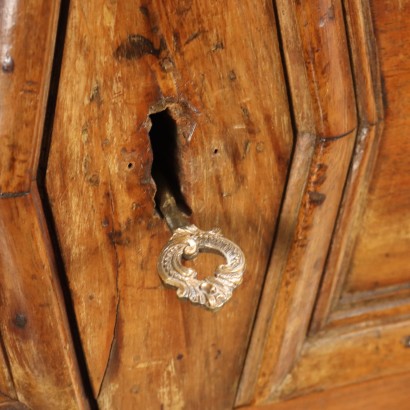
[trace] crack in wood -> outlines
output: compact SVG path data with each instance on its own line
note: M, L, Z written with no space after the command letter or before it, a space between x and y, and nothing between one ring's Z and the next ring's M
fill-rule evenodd
M109 352L107 363L105 368L103 374L97 396L97 400L99 398L112 360L114 349L117 338L117 331L119 312L120 301L119 278L119 266L120 268L118 253L117 249L117 245L115 241L111 241L113 247L115 258L115 268L116 298L116 310L114 322L113 334L110 347ZM114 208L114 204L113 200L111 182L109 182L110 203L113 221L115 216Z

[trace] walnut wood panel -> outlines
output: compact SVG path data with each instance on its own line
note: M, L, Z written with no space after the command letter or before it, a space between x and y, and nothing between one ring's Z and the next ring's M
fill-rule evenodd
M290 232L285 228L279 229L283 236L278 236L278 240L282 239L276 258L274 253L268 274L273 276L267 281L258 315L251 346L255 353L251 350L248 354L247 361L254 356L261 359L260 363L247 362L243 376L250 378L257 369L257 385L250 386L258 401L269 400L274 393L275 389L283 380L291 369L302 348L314 302L334 224L352 150L355 134L354 132L343 138L319 143L315 147L307 182L295 222L291 226L288 221L286 227L294 228ZM239 393L249 398L249 390ZM267 334L259 335L260 329L266 330ZM282 245L288 245L284 256ZM250 382L244 378L245 387ZM274 297L274 306L269 302ZM271 309L267 311L266 302ZM270 326L266 329L266 321Z
M19 402L1 394L0 395L0 409L5 410L27 410L28 408L23 404Z
M16 399L16 394L14 386L12 379L9 365L6 352L2 339L0 337L0 395L5 395L9 399Z
M25 408L24 404L37 409L60 408L87 408L73 348L53 256L43 213L36 186L37 165L44 125L45 111L60 3L39 0L21 1L5 1L0 2L0 55L2 67L0 74L0 130L2 143L0 147L0 329L1 338L0 355L0 392L6 396L1 408Z
M382 134L383 112L381 105L381 86L376 47L368 1L359 2L346 0L344 6L355 83L359 122L357 139L333 240L309 335L306 322L311 316L313 303L310 298L318 293L318 283L312 274L304 280L300 269L295 271L294 266L298 267L297 253L291 253L293 259L289 269L282 272L283 267L279 264L274 267L276 247L266 282L255 330L255 336L252 340L250 358L255 346L264 349L262 361L252 365L258 369L258 383L251 394L239 396L238 404L275 402L306 394L308 403L312 392L409 371L408 361L409 321L409 294L407 286L392 286L355 293L347 300L346 293L340 298L345 273L351 259L357 234L362 235L360 228L362 214L368 212L366 205L368 187L374 168L376 176L378 170L376 161L379 141L383 152L384 134ZM306 248L306 258L318 255L318 250L312 252L309 243L318 241L321 237L314 234L321 229L311 229L307 240L300 235L295 238L305 240L299 254L303 256ZM282 343L288 346L296 345L298 354L284 357L280 353ZM267 338L259 332L268 321L272 305L275 309ZM295 340L291 335L294 328L298 329L301 336ZM327 224L328 220L321 218L317 225ZM290 51L284 39L285 56ZM305 259L301 258L304 269L308 264ZM322 272L324 263L315 268ZM292 71L294 67L287 64L287 70ZM276 272L276 278L271 278L271 272ZM279 20L282 10L278 4ZM388 115L386 111L386 127L388 127ZM370 199L374 191L370 185ZM288 207L286 196L284 208ZM299 314L289 315L293 310ZM298 404L304 403L303 399L299 399ZM373 16L377 27L377 16ZM279 240L282 225L280 221ZM383 48L380 57L383 61ZM289 352L289 348L281 350ZM382 152L378 158L383 158Z
M407 115L410 105L410 31L405 16L410 12L410 1L398 2L375 0L371 2L375 28L380 54L381 71L383 76L386 103L384 132L381 141L380 151L370 185L370 190L363 222L358 238L346 284L346 292L369 291L396 285L408 285L410 281L410 160L408 154L410 147L408 132L410 128L410 120Z
M232 408L272 243L277 215L293 141L273 11L271 2L212 1L86 2L73 0L71 4L48 171L47 184L93 389L101 408ZM152 157L148 134L150 123L148 115L167 108L176 122L181 189L192 212L192 222L205 229L216 226L241 246L247 258L248 269L242 285L222 310L214 314L177 299L174 291L163 288L156 271L156 259L171 234L153 209L155 188L150 174ZM203 270L212 268L205 263Z
M277 399L291 397L309 393L321 389L325 390L333 387L340 386L410 371L410 350L407 343L407 339L410 332L410 321L405 321L396 324L386 325L361 330L356 327L352 327L348 330L342 329L307 339L297 362L280 387Z
M292 102L298 134L286 193L280 219L278 232L257 318L237 398L236 404L241 405L269 400L292 367L301 350L310 319L338 209L356 135L355 106L341 2L300 2L276 1ZM329 91L338 102L336 107ZM338 67L334 66L332 61L338 61Z
M401 7L410 7L404 3L399 5L374 1L372 6L376 37L364 52L358 54L366 57L356 71L357 84L373 84L374 95L358 90L358 101L372 103L380 107L380 82L376 64L368 57L375 56L375 39L378 45L384 84L385 115L383 133L381 125L383 115L380 108L376 117L372 113L374 109L360 110L364 126L357 147L334 242L326 274L312 327L313 332L324 326L333 327L358 323L371 326L408 318L410 313L410 296L408 242L409 231L407 221L409 197L407 168L410 162L403 158L398 169L395 165L406 150L408 124L403 111L410 101L403 93L406 88L406 63L398 67L395 52L407 53L406 38L407 26L393 16L400 16ZM349 20L353 26L363 21L356 16L364 15L364 21L368 20L367 27L371 27L369 12L357 13L358 3L346 1ZM366 67L374 67L367 81L358 72L365 72ZM368 126L371 116L377 120L375 124ZM387 191L395 197L393 201L385 195ZM393 40L400 37L400 46ZM367 40L373 38L367 34ZM367 190L370 185L369 196Z
M8 362L10 366L13 381L19 401L33 408L85 408L85 402L65 315L63 300L56 275L53 258L39 199L34 186L32 193L17 197L0 199L0 270L2 274L2 285L0 289L0 327Z
M351 132L356 126L355 107L350 104L354 99L354 93L352 85L349 61L345 58L347 51L347 42L344 30L342 9L339 2L326 1L309 3L305 2L275 0L280 27L281 37L290 85L289 89L294 107L293 114L295 118L298 133L310 133L323 138L333 138Z
M319 409L334 410L389 410L391 409L404 410L408 408L408 388L410 381L410 374L406 373L370 381L329 390L313 393L307 396L300 397L295 399L269 405L249 407L244 408L244 410L315 410Z
M353 71L356 85L356 96L359 119L359 129L354 153L331 248L310 331L313 333L328 324L330 314L338 305L345 277L350 265L355 246L357 235L361 231L363 213L366 207L369 182L373 171L383 127L383 112L381 98L381 84L376 42L374 35L369 5L367 1L354 1L346 0L344 3L351 50ZM364 320L362 307L356 314L358 321ZM344 312L343 316L353 316L353 311ZM366 305L368 311L374 310L374 306ZM384 305L381 311L385 313L388 306Z
M30 409L21 403L16 401L7 401L9 402L0 403L0 409L7 410L27 410Z
M0 146L0 194L29 191L31 182L36 176L36 167L43 128L44 112L48 90L56 29L60 6L60 1L34 0L26 1L4 0L0 3L0 58L2 66L0 73L0 134L2 142Z
M277 0L276 4L282 37L287 39L283 43L291 88L292 101L298 100L295 107L295 115L298 121L297 126L299 132L312 132L319 137L326 138L332 138L346 134L356 128L356 116L355 107L350 104L354 99L349 60L346 58L347 52L347 43L343 21L343 14L341 3L337 1L300 2L296 0L290 1ZM309 126L307 121L310 116L313 120L314 130ZM308 86L308 92L299 86ZM303 80L295 78L301 74ZM297 63L296 68L292 67L293 62ZM310 112L309 117L304 112Z

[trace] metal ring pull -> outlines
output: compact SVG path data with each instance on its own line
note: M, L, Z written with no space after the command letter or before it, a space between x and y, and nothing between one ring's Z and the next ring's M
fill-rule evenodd
M189 219L178 207L174 197L168 188L164 185L159 191L159 208L173 234L169 241L160 254L157 266L159 274L164 283L177 288L177 297L186 298L192 302L211 310L216 310L222 307L232 296L233 290L241 283L245 269L245 258L243 252L236 244L224 237L219 229L204 231L189 223ZM182 260L192 260L201 252L207 252L219 254L225 258L226 264L219 265L213 275L207 277L203 280L199 280L197 271L183 265Z
M211 310L220 309L232 296L233 290L241 283L245 269L245 257L240 248L222 235L219 229L214 229L210 231L202 231L193 224L175 229L171 238L160 254L158 265L158 269L160 276L165 283L177 288L177 297L186 298L192 302L203 306ZM219 265L213 275L201 280L197 279L197 271L182 264L182 259L193 259L201 252L218 253L226 259L226 264Z

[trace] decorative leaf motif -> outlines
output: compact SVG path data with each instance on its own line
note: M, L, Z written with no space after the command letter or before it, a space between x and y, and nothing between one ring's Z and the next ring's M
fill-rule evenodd
M214 229L210 231L202 231L194 225L189 225L175 230L171 238L160 254L158 265L158 271L165 284L177 287L177 297L186 298L192 302L213 310L220 309L232 296L233 290L241 283L245 269L245 258L243 253L237 245L224 237L219 229ZM182 259L194 259L200 252L215 252L223 256L226 260L226 264L218 266L213 276L210 276L203 280L197 279L197 272L193 269L187 267L182 264Z

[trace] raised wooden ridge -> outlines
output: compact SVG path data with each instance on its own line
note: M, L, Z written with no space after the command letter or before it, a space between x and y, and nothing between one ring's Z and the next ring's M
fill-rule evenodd
M273 253L268 271L236 403L242 405L269 401L276 395L276 391L294 365L303 346L328 250L350 161L356 134L356 107L341 2L324 1L320 3L276 1L276 10L279 22L297 134L296 144Z
M5 0L0 3L0 56L2 67L0 73L0 130L2 142L0 148L0 269L1 275L0 298L0 393L5 396L0 402L0 408L14 409L33 408L84 409L88 407L84 392L71 337L50 239L36 183L39 155L43 132L50 77L60 5L59 1L30 0L23 2Z

